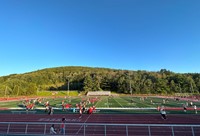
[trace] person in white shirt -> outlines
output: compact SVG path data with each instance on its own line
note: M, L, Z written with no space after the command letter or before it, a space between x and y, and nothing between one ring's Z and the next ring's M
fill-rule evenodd
M54 124L52 124L52 126L50 128L50 134L57 134L56 130L55 132Z
M190 105L191 106L193 106L193 102L191 100Z
M194 107L195 114L197 114L197 106L195 104Z
M166 111L163 109L160 110L161 116L165 121L167 119L166 115Z

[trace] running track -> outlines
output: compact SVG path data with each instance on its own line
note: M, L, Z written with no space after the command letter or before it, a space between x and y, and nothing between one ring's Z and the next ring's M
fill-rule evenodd
M0 114L0 122L44 122L59 123L61 122L61 118L64 117L66 118L66 122L69 123L101 123L122 124L196 124L200 125L200 115L184 114L178 115L180 114L175 114L167 115L168 119L167 120L163 120L159 114L93 114L91 115L83 114L83 117L79 119L79 115L77 114L56 114L52 115L36 114ZM155 135L160 136L167 135L167 136L172 134L167 131L170 128L165 128L155 134ZM148 129L144 127L132 127L133 130L139 130L144 132L140 135L144 136L148 134ZM177 136L188 136L192 135L190 130L188 130L185 128L181 128L182 133ZM119 131L121 129L120 127L118 131L119 132L111 136L120 136L125 135L125 131L123 133ZM95 131L94 129L93 131L88 134L89 135L94 135ZM157 130L162 128L157 127L152 129L152 131L155 131L153 129ZM198 136L200 133L200 127L198 130ZM137 135L136 131L135 133L134 131L134 135ZM79 130L82 129L79 126ZM166 131L166 133L162 132ZM183 132L185 131L186 133ZM138 134L139 136L139 131Z
M113 123L120 124L200 124L200 115L190 114L175 114L167 115L168 119L167 120L163 120L159 114L92 114L91 116L87 114L83 114L83 116L80 120L78 114L56 114L52 115L38 114L0 114L0 122L60 122L61 118L64 117L67 119L67 123L110 123L115 124Z

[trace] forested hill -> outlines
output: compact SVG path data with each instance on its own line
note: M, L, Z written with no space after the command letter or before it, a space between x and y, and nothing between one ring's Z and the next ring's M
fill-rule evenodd
M5 76L0 77L0 94L2 97L5 93L5 89L7 95L25 95L36 94L37 91L46 90L68 90L91 91L108 90L120 93L141 93L149 94L147 93L156 94L160 94L185 93L199 93L200 89L200 74L196 73L188 73L184 74L174 73L170 71L163 69L157 72L141 71L133 71L112 69L102 68L78 67L58 67L56 68L51 68L45 69L23 74L16 74Z

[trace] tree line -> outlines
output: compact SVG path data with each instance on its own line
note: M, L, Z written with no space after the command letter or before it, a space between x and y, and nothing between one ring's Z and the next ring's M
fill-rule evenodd
M28 95L37 94L38 91L50 90L68 90L88 91L102 91L100 90L110 91L127 94L163 94L186 93L200 93L200 73L184 73L186 74L175 73L165 69L160 69L162 70L154 72L148 71L143 71L139 70L137 71L114 69L102 68L80 67L58 67L56 68L50 68L22 74L14 74L0 77L0 96L17 95Z

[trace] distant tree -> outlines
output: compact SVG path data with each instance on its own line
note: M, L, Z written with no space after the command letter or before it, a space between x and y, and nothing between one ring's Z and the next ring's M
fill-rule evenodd
M87 75L84 80L84 84L83 82L84 85L83 90L86 91L94 91L92 90L93 88L93 83L92 79L90 75Z
M100 77L97 75L96 74L93 78L92 90L97 91L103 90L100 88L101 81Z
M68 80L70 80L69 85L70 90L89 91L108 90L120 93L125 93L130 94L131 89L133 93L158 93L167 94L180 92L183 93L192 93L190 92L199 93L200 91L200 73L190 73L184 74L174 73L170 71L165 69L161 69L160 71L156 72L140 71L142 70L134 71L122 70L102 68L78 67L58 67L56 68L49 68L28 73L20 74L14 74L0 77L0 95L6 94L9 95L25 95L34 94L39 85L41 90L51 90L49 89L58 90L68 90Z

